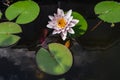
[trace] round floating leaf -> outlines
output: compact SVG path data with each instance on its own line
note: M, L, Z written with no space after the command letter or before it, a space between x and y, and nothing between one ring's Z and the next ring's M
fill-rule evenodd
M120 22L120 3L113 1L104 1L99 3L95 6L94 11L95 11L95 15L96 13L100 19L106 22L111 23L115 23Z
M40 10L39 6L38 5L38 4L33 1L19 1L15 3L8 7L5 13L5 15L8 20L12 20L16 19L16 23L21 24L25 24L31 22L36 19L39 14Z
M15 23L11 22L2 22L4 23L0 23L0 47L3 47L11 45L16 43L20 38L19 36L13 35L14 34L22 32L22 31L19 25Z
M73 34L73 37L78 37L82 35L86 32L87 28L88 27L87 22L84 17L80 14L76 12L72 12L72 15L74 19L78 19L79 21L79 23L74 27L73 28L75 32L75 34Z
M71 68L73 60L71 53L68 48L61 44L56 43L52 43L47 47L49 47L49 51L43 48L42 48L37 52L36 56L36 60L39 68L43 71L49 74L55 75L59 75L63 74L69 70Z

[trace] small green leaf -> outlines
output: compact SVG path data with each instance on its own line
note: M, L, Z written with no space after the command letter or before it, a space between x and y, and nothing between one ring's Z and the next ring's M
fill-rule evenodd
M37 52L36 57L36 61L38 65L39 68L43 71L49 74L54 75L59 75L63 74L69 70L71 68L73 60L71 53L68 48L61 44L57 43L52 43L47 47L49 47L49 51L43 48L42 48Z
M73 28L75 32L76 33L71 36L75 37L79 37L84 34L87 30L88 24L87 26L87 22L84 17L80 14L76 12L73 12L72 15L74 19L78 19L79 21L79 23L74 27Z
M99 3L95 6L94 10L96 15L97 13L98 17L99 18L104 21L110 23L116 23L120 22L120 3L113 1L103 1Z
M16 43L20 38L19 36L13 35L14 34L22 32L22 31L19 25L15 23L11 22L2 22L4 23L0 23L0 47L5 47Z
M19 1L15 3L8 7L5 13L5 15L8 20L12 20L16 19L16 23L21 24L25 24L31 22L36 19L39 14L40 10L39 6L38 5L38 4L33 1Z
M2 12L0 10L0 20L2 17Z

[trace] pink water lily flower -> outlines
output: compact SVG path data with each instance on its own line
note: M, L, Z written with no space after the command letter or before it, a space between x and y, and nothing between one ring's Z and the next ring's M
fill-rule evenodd
M72 12L72 10L70 10L66 13L65 14L63 10L58 8L57 10L57 14L54 14L54 16L50 16L49 14L49 19L52 21L49 21L47 27L53 29L54 29L52 34L60 34L63 40L65 40L67 37L67 32L73 34L75 33L73 29L71 28L73 27L80 21L76 19L73 19L73 16L71 16Z

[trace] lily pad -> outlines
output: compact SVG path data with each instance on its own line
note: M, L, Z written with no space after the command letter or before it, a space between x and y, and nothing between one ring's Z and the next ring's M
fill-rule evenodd
M36 61L38 65L39 68L43 71L49 74L54 75L60 75L65 73L71 68L73 60L71 53L68 48L61 44L57 43L52 43L48 45L49 49L49 51L43 48L42 48L37 52L36 57Z
M12 20L16 19L16 23L21 24L25 24L31 22L36 19L39 14L40 10L39 6L38 5L38 4L33 1L19 1L15 3L8 7L5 13L5 15L8 20Z
M16 43L20 38L19 36L14 35L14 34L22 32L22 31L19 25L15 23L11 22L2 22L4 23L0 23L0 47L3 47L11 45Z
M87 32L87 26L88 28L87 22L83 16L77 12L72 12L72 15L74 19L78 19L79 21L79 23L74 27L73 28L75 32L76 33L71 36L75 37L79 37L84 34L85 34L86 30Z
M95 6L94 10L96 15L97 13L98 17L99 18L104 21L110 23L116 23L120 22L120 3L113 1L103 1L99 3Z

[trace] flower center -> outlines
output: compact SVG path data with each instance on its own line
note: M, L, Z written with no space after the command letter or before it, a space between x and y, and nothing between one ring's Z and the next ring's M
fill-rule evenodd
M63 18L62 18L58 20L58 27L60 28L64 28L66 24L66 20Z

